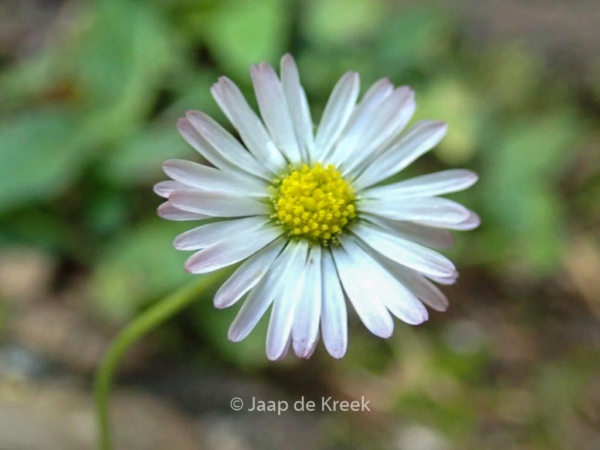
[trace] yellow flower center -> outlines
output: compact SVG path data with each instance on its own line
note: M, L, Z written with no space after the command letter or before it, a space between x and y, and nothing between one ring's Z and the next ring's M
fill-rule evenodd
M306 238L324 245L337 242L337 238L351 220L356 217L354 201L355 197L353 188L332 165L325 167L317 163L311 167L306 164L273 182L273 195L271 199L273 203L275 211L272 217L285 228L290 237Z

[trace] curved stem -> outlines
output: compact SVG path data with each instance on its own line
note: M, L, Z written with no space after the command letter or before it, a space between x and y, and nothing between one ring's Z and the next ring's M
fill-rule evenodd
M95 380L95 393L97 417L99 430L99 450L112 450L111 442L108 403L108 397L117 367L120 361L129 348L141 338L149 332L183 309L198 297L199 292L207 288L218 278L217 274L204 275L201 280L193 282L156 303L125 327L112 343L104 357L98 369Z

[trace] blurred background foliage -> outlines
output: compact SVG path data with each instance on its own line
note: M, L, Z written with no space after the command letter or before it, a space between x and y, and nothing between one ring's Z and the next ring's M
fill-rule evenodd
M450 311L415 329L398 322L395 336L386 342L369 335L353 317L348 355L341 361L331 360L320 347L311 361L268 362L264 354L265 321L241 344L227 342L226 331L237 310L216 311L209 292L186 313L154 334L132 357L124 372L127 388L169 405L200 423L194 446L173 448L389 448L420 450L477 449L600 449L600 245L597 238L600 215L600 59L587 65L584 72L520 39L478 39L467 33L456 9L436 2L409 5L384 0L152 0L60 1L25 0L0 3L0 331L3 344L0 362L0 395L23 407L23 388L48 379L83 379L82 396L100 354L115 331L148 305L193 278L182 269L187 255L172 249L171 240L190 225L162 221L154 213L160 201L150 190L160 179L164 159L198 157L178 134L174 124L188 109L199 109L227 124L210 95L210 87L222 73L233 79L254 103L248 68L253 62L268 61L275 65L287 50L296 56L315 118L320 116L333 84L347 69L360 72L363 89L383 76L416 89L418 107L416 118L447 120L451 131L439 147L407 170L408 175L462 166L480 173L480 183L455 197L482 215L483 225L476 231L457 235L457 245L449 254L463 273L457 285L445 290L451 301ZM288 418L232 415L228 403L234 392L271 399L325 396L370 399L374 412L362 415L337 413L314 418L288 413ZM140 431L126 448L172 448L163 432L152 444L138 443ZM20 442L14 428L0 426L0 442ZM77 449L92 442L89 430ZM59 439L56 449L72 448Z

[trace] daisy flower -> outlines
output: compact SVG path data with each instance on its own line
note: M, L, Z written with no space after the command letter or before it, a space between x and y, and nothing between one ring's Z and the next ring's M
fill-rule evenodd
M250 107L238 87L224 76L211 89L216 101L240 136L241 142L203 112L190 111L177 124L182 135L210 165L172 159L164 164L164 171L172 180L157 183L155 191L168 200L157 209L160 216L170 220L201 220L201 225L178 236L173 243L176 249L196 252L186 262L185 269L194 274L203 274L242 262L215 294L214 305L223 309L245 299L229 330L229 339L238 342L247 336L271 306L265 353L271 361L284 357L290 345L299 357L308 358L313 354L320 335L329 354L340 359L347 350L347 303L351 304L368 330L384 339L392 335L394 324L392 315L409 324L418 325L429 318L426 306L443 312L449 303L444 295L433 283L452 284L459 276L452 262L431 248L442 249L452 246L453 236L445 229L466 230L479 226L478 216L455 202L438 196L468 188L477 181L477 175L467 170L449 170L396 182L388 180L439 143L447 131L447 124L437 121L420 121L403 133L416 108L414 93L408 86L395 87L387 78L377 82L359 99L359 74L347 72L334 87L316 131L295 62L289 54L282 57L280 77L268 63L251 66L251 75L261 117Z

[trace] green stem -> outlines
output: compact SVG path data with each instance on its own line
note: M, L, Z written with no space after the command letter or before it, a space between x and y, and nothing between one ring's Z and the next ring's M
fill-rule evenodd
M193 282L158 302L144 312L123 329L121 333L114 340L103 359L96 374L95 385L96 406L99 430L99 450L112 450L109 420L108 399L117 366L124 355L130 347L150 331L154 329L179 312L197 298L200 292L210 286L215 281L220 278L212 274L203 276L201 280Z

